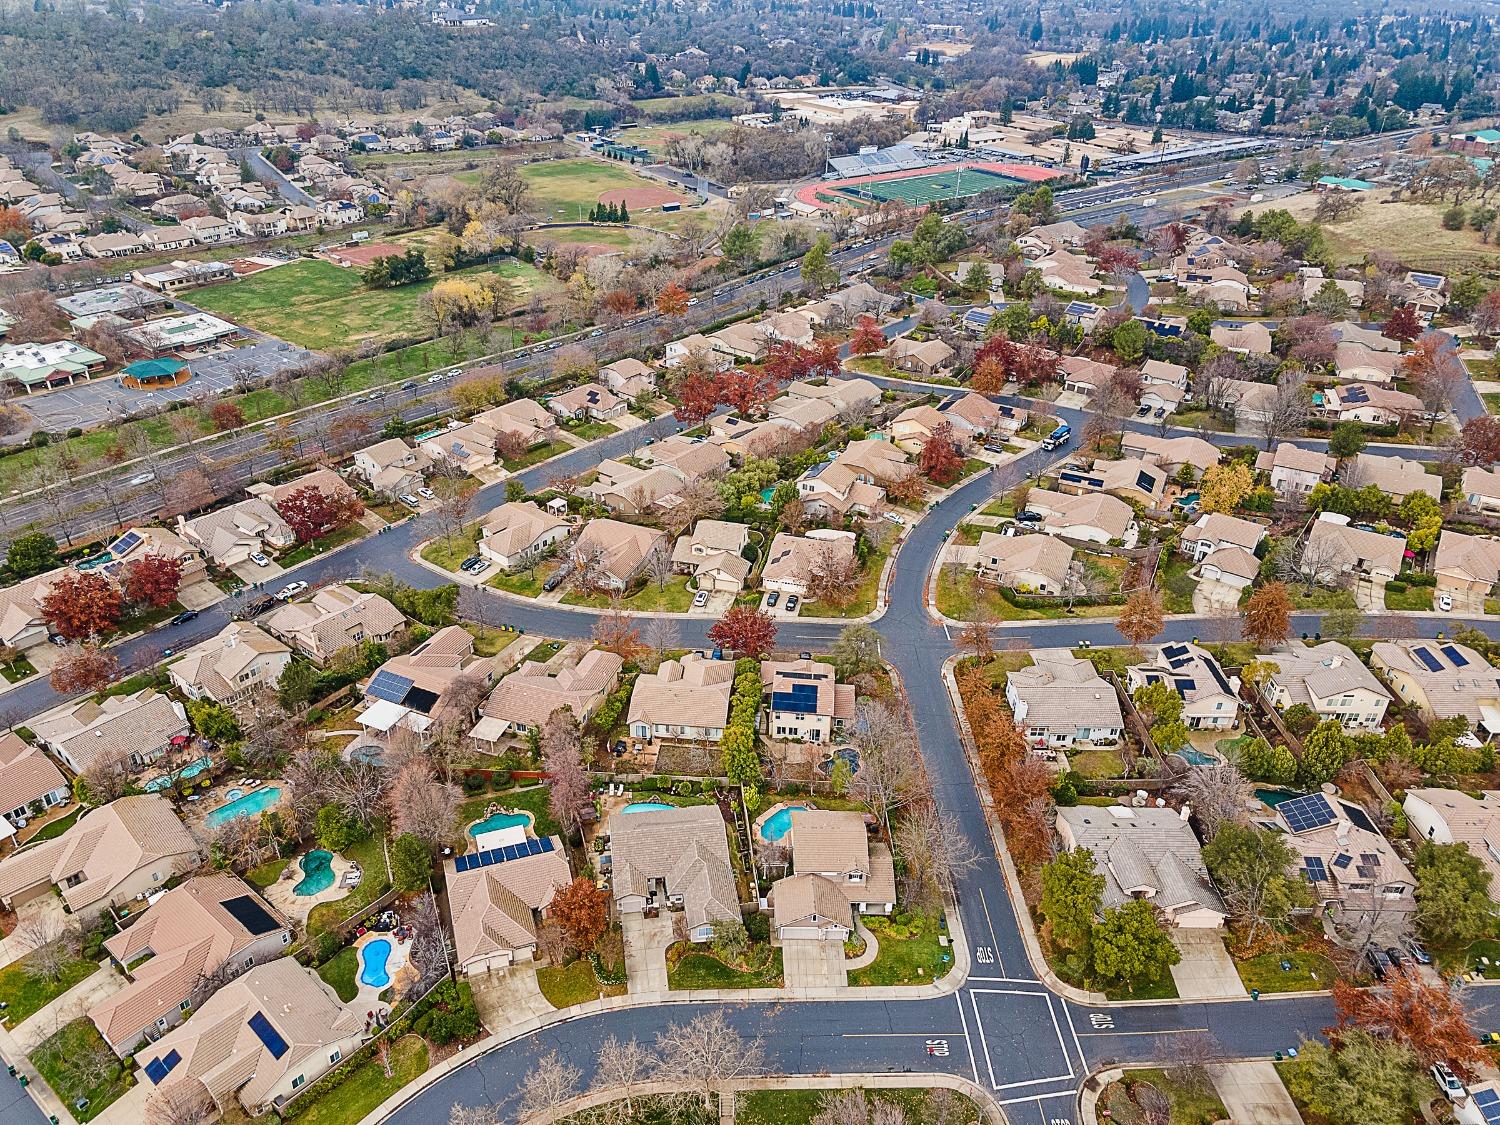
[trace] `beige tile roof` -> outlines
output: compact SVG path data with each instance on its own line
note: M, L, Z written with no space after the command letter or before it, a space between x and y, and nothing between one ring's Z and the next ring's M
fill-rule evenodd
M167 747L173 737L189 733L190 727L182 707L167 696L145 689L133 695L108 697L100 704L87 699L31 721L30 726L39 739L60 750L83 772L95 761L135 755L148 758Z
M210 555L220 559L233 547L252 538L274 545L285 546L295 541L294 533L268 501L260 497L251 498L185 522L182 529L188 538L200 542Z
M840 888L849 902L895 903L895 882L892 856L887 845L870 841L863 814L854 812L794 809L791 815L792 825L790 833L793 869L802 874L822 874L831 878ZM855 874L864 876L859 882L851 879Z
M365 639L384 639L404 627L405 618L386 598L372 592L359 592L344 584L334 584L317 591L310 601L286 604L267 618L267 627L312 656L324 660L358 642L354 638L355 633L362 633Z
M1302 703L1317 708L1318 702L1357 689L1363 689L1389 700L1391 695L1375 676L1347 646L1335 641L1326 641L1314 646L1294 639L1268 655L1256 658L1276 666L1269 681L1282 689L1289 698L1288 706Z
M1105 493L1087 493L1075 496L1067 495L1049 490L1033 488L1028 496L1027 507L1044 515L1044 527L1066 535L1073 528L1094 527L1104 532L1111 538L1122 538L1128 529L1134 512L1123 500Z
M283 1077L305 1071L317 1076L327 1069L329 1048L361 1033L364 1013L340 1004L332 989L311 969L305 968L288 956L254 968L222 987L187 1021L164 1036L139 1056L148 1062L176 1050L182 1059L158 1088L163 1089L189 1078L200 1079L220 1106L229 1104L236 1094L247 1110L260 1107ZM259 1012L289 1046L280 1058L274 1058L248 1022Z
M425 454L411 446L403 438L391 438L372 444L359 451L359 455L369 460L382 470L400 464L410 458L416 458L418 462L417 468L428 462Z
M601 552L604 568L620 582L626 583L638 572L644 561L653 551L665 548L666 538L664 533L658 530L608 519L593 519L586 525L576 541L573 550L576 555L583 555L596 550Z
M0 643L11 644L25 633L44 627L45 623L40 613L40 604L54 583L72 568L61 567L49 572L26 579L0 590Z
M1417 641L1376 641L1371 650L1372 667L1389 669L1407 676L1423 691L1434 716L1439 720L1461 716L1474 727L1493 731L1500 728L1500 673L1483 657L1467 646L1455 642ZM1459 664L1450 658L1445 650L1455 651L1464 663ZM1425 653L1426 662L1414 655L1419 648ZM1436 665L1436 669L1428 668L1427 660Z
M7 898L21 890L45 883L58 884L75 875L83 876L78 883L61 889L64 901L76 911L108 899L118 886L133 874L166 858L178 860L179 871L196 864L199 854L197 842L178 819L168 799L151 794L121 798L108 805L87 812L61 836L0 859L0 898Z
M1271 333L1264 325L1252 322L1232 327L1217 325L1211 328L1210 337L1213 343L1231 350L1241 350L1256 354L1270 354L1272 345Z
M187 1000L198 980L229 961L238 962L244 950L282 929L289 931L288 923L248 885L230 873L195 876L164 894L134 925L105 941L105 948L120 965L127 965L145 952L153 956L131 972L135 980L91 1008L89 1015L108 1043L130 1047L129 1039ZM268 916L257 930L248 929L240 919L258 908ZM235 902L239 916L226 907Z
M840 884L818 874L798 874L779 880L772 886L770 894L774 924L777 928L791 926L823 926L835 924L852 929L851 903Z
M1480 861L1491 877L1490 887L1500 890L1500 808L1500 792L1492 790L1481 791L1478 798L1461 790L1434 788L1409 788L1406 792L1407 801L1414 799L1424 802L1432 808L1446 826L1452 842L1464 847Z
M1465 497L1477 496L1483 499L1494 500L1500 499L1500 472L1476 466L1464 469L1461 479L1461 491Z
M1002 581L1021 572L1035 572L1048 578L1054 586L1062 587L1067 578L1073 555L1073 548L1053 537L1039 534L1032 535L1002 536L995 532L983 531L976 548L976 555L984 569L995 571Z
M740 921L738 893L729 853L725 821L716 804L683 808L618 814L610 819L613 884L615 899L646 895L655 883L663 883L668 895L682 894L685 918L691 929L713 921Z
M1359 529L1349 525L1320 518L1313 521L1308 537L1308 547L1314 558L1321 560L1323 568L1371 570L1375 567L1383 567L1394 574L1399 574L1405 546L1405 537L1397 537Z
M454 937L455 961L459 967L505 950L525 949L536 944L535 911L547 909L557 890L571 883L572 877L561 838L552 836L553 850L463 872L450 868L445 877Z
M576 665L552 674L536 661L523 662L499 683L482 706L482 715L528 726L540 726L558 707L569 707L580 723L586 720L615 684L623 663L618 655L598 650L589 650Z
M568 526L568 521L545 511L533 501L519 501L502 504L491 512L482 523L481 534L488 549L499 555L511 557L525 553L547 534Z
M32 801L58 789L68 789L68 782L60 770L42 750L27 743L13 732L8 732L0 737L0 815L28 805Z
M1332 412L1353 411L1371 407L1392 413L1415 413L1424 409L1421 400L1410 394L1374 384L1354 382L1346 385L1329 387L1325 392L1325 409ZM1365 393L1361 401L1349 401L1349 394L1357 388L1363 388Z
M1284 469L1298 471L1322 476L1331 472L1334 466L1334 459L1320 449L1304 449L1289 442L1282 442L1272 451L1261 451L1257 456L1256 467L1261 470Z
M969 392L945 405L943 412L948 418L960 420L979 430L988 432L998 426L1002 418L1002 412L997 405L980 394Z
M689 479L720 475L730 466L730 455L720 446L711 442L695 442L677 434L640 452L655 464L672 466Z
M712 519L700 519L694 527L690 535L680 536L674 548L674 561L680 556L692 553L693 548L698 548L698 554L724 552L737 553L743 549L748 540L749 529L747 525Z
M1114 806L1108 808L1082 807L1058 809L1059 819L1076 847L1091 850L1097 872L1105 877L1103 904L1107 907L1120 905L1134 897L1133 892L1143 891L1151 902L1168 911L1197 907L1225 914L1227 909L1210 882L1197 838L1189 825L1170 809L1132 809Z
M1183 464L1189 464L1202 471L1218 463L1221 455L1219 448L1204 439L1192 436L1164 438L1128 430L1123 438L1122 453L1133 454L1154 462L1174 472Z
M582 411L607 412L620 405L621 401L611 390L597 383L586 383L556 396L549 400L549 407L554 407L570 414Z
M733 686L734 662L725 660L715 660L689 652L681 658L663 661L655 673L643 673L638 676L632 691L627 720L631 724L637 723L721 729L726 725Z
M543 407L531 399L519 399L485 411L475 417L474 421L501 432L518 433L532 443L539 442L556 430L556 419Z
M354 491L337 472L320 467L280 485L252 485L246 490L268 499L273 505L279 503L293 493L309 486L314 487L325 496L336 496L342 494L354 495Z
M1007 690L1027 705L1023 725L1070 731L1081 728L1104 729L1124 728L1123 714L1114 688L1100 676L1091 662L1076 658L1069 650L1044 649L1032 651L1033 665L1008 674Z
M1397 456L1385 456L1360 452L1352 465L1344 468L1344 480L1351 487L1376 486L1384 493L1398 500L1413 492L1424 492L1436 500L1441 499L1442 477L1426 472L1422 462Z
M1386 351L1378 351L1354 341L1346 341L1336 344L1334 358L1335 370L1340 377L1349 377L1362 373L1360 369L1370 369L1382 383L1394 377L1401 366L1402 358L1399 354Z
M944 341L937 339L919 342L906 337L900 337L889 344L886 349L886 357L894 362L902 359L911 358L929 368L938 368L948 363L956 354L953 348Z
M1184 542L1210 541L1216 544L1228 544L1252 551L1265 536L1266 530L1262 525L1240 518L1221 513L1207 513L1199 517L1183 534Z
M855 553L854 537L818 538L795 536L779 531L772 541L762 573L762 581L791 581L805 584L820 564L825 554L830 552L838 558L852 558Z
M1088 385L1097 389L1110 382L1118 370L1115 366L1083 356L1062 356L1059 362L1059 369L1066 377L1066 382Z
M185 650L181 658L170 665L169 671L174 680L200 691L219 702L227 702L243 689L237 682L238 676L260 660L290 655L290 647L250 622L231 622L219 634Z
M1261 560L1252 552L1241 547L1232 545L1212 549L1201 561L1200 568L1215 568L1222 572L1252 581L1259 573Z
M1440 534L1433 570L1438 574L1450 573L1465 580L1493 585L1500 580L1500 539L1469 535L1445 529Z

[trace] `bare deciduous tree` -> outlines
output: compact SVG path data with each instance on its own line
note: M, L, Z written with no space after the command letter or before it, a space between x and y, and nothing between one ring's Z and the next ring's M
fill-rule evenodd
M674 1024L658 1037L656 1045L660 1060L658 1077L678 1084L686 1095L699 1097L705 1109L711 1105L713 1096L726 1082L759 1074L765 1069L765 1052L760 1039L747 1039L730 1025L723 1011L716 1010L697 1016L687 1024Z
M1224 823L1244 823L1247 819L1247 804L1252 796L1252 786L1235 764L1192 766L1177 781L1177 788L1202 827L1205 841L1211 841Z
M812 1117L812 1125L869 1125L869 1110L863 1089L851 1089L825 1093L818 1101L818 1112Z
M76 957L78 946L78 931L64 925L58 918L50 913L40 913L30 917L16 928L15 935L19 943L29 950L23 962L23 973L34 979L54 982L60 979L64 971Z
M648 652L642 666L644 671L653 671L669 653L682 647L681 635L676 622L670 617L652 617L647 619L643 628L641 639Z
M548 774L548 794L549 808L555 818L575 832L581 829L584 815L592 805L587 774L582 759L582 740L578 723L570 708L560 706L550 714L541 731L541 747L544 767Z
M476 1106L454 1105L450 1111L448 1125L499 1125L499 1115L497 1110L490 1106Z
M623 1110L622 1120L630 1120L634 1115L635 1089L648 1080L659 1066L659 1061L654 1054L633 1038L622 1042L611 1034L601 1043L596 1060L596 1071L592 1090L597 1091L609 1091L618 1101L611 1103Z
M445 935L435 899L431 891L426 891L417 897L410 908L409 922L412 932L410 948L410 962L417 971L417 976L407 987L406 998L413 1001L422 996L449 972L449 966Z
M530 1067L522 1083L519 1094L518 1119L523 1121L555 1110L577 1093L581 1072L576 1068L563 1062L554 1050L540 1055Z
M906 883L906 897L909 902L936 905L944 895L951 894L959 878L978 864L980 857L953 816L942 812L933 800L925 800L909 807L898 822L893 837L894 848L904 861L903 877Z
M1292 369L1283 373L1277 380L1274 393L1267 398L1255 423L1255 431L1263 438L1268 449L1279 439L1297 434L1304 428L1310 413L1310 399L1305 390L1306 377L1303 371Z
M875 810L889 835L892 812L930 794L930 784L917 751L916 737L902 708L871 700L860 700L856 706L855 722L849 731L850 741L860 752L860 766L850 781L850 794Z
M150 1125L202 1125L217 1116L218 1110L205 1084L198 1078L189 1078L171 1084L153 1093L146 1106L146 1117Z

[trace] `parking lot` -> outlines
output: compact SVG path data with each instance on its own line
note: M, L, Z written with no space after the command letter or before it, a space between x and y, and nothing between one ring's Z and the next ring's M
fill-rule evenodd
M60 432L73 427L87 428L117 420L150 404L163 404L207 394L218 395L235 389L238 384L256 381L286 369L300 366L315 358L314 353L279 340L264 337L238 348L225 346L184 360L195 377L179 386L144 392L127 391L114 376L104 378L14 400L34 415L38 428Z

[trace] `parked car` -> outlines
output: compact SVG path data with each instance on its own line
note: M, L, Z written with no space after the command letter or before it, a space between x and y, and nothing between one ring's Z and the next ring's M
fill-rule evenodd
M1029 510L1023 510L1014 517L1017 522L1022 523L1037 523L1042 522L1044 517L1040 514Z
M262 597L246 604L240 612L243 617L250 618L257 617L272 608L276 603L275 599L270 597Z
M424 499L431 500L436 500L436 494L432 489L425 487L420 487L417 491L417 495Z
M488 560L480 559L477 563L469 568L469 573L476 576L482 574L490 568L491 564Z
M767 594L765 604L767 608L774 608L778 603L780 599L780 591L772 591Z
M542 587L545 592L551 592L557 589L566 579L566 574L562 571L558 571L547 578L543 583Z
M257 552L251 554L249 557L254 564L260 567L265 567L269 566L269 559L262 553Z
M1407 966L1411 959L1409 955L1403 950L1393 946L1386 949L1386 953L1392 964L1398 968L1403 968Z
M1151 411L1151 407L1144 405L1137 410L1137 417L1144 417L1149 415Z
M156 479L156 475L154 471L146 471L130 479L129 484L135 486L139 486L151 483Z
M1428 965L1433 963L1433 958L1421 943L1414 938L1408 938L1405 943L1405 947L1411 958L1421 965Z
M787 597L785 605L785 611L789 614L795 613L798 607L800 600L798 595L793 594Z
M279 601L287 601L308 589L308 583L304 581L293 581L276 593L275 598Z
M1396 966L1392 963L1389 957L1383 950L1373 948L1368 951L1366 956L1368 964L1376 977L1380 979L1385 979L1387 975L1395 971Z
M1453 601L1451 595L1444 593L1436 595L1436 605L1438 609L1443 612L1450 612L1453 607Z
M420 504L417 498L410 494L402 494L398 496L400 502L414 509L419 508Z
M1451 1103L1457 1103L1464 1100L1468 1097L1468 1090L1448 1066L1443 1062L1438 1062L1431 1065L1430 1072L1434 1080Z
M411 391L417 389L417 383L411 379L402 384L402 390Z
M459 569L463 571L469 571L479 564L482 560L479 556L475 555L463 560L459 565Z
M1161 419L1165 417L1166 411L1165 407L1158 407L1154 412L1154 418Z
M430 384L440 382L444 376L442 372L435 372L427 378L426 382Z
M187 623L195 619L199 616L199 612L195 610L188 610L178 614L169 620L168 626L179 626Z
M695 595L692 603L693 609L701 609L707 606L709 598L709 593L705 590L700 590Z

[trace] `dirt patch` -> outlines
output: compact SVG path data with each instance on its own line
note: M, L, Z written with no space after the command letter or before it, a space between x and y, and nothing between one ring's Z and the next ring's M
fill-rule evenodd
M642 186L638 187L611 189L599 194L598 201L607 204L611 203L618 204L623 203L632 210L659 206L666 203L683 201L683 196L665 187Z

